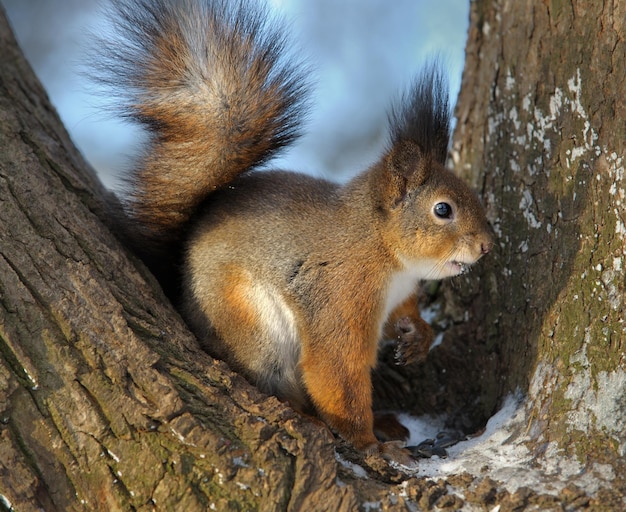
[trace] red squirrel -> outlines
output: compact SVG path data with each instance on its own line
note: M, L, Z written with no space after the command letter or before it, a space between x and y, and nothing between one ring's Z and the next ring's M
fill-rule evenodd
M448 148L450 117L446 82L439 65L427 66L389 115L389 141L379 161L344 185L292 172L258 169L298 136L307 97L306 68L286 57L285 31L260 2L241 0L121 0L114 2L112 18L117 36L101 43L100 79L114 88L123 114L144 126L150 137L130 176L124 204L126 234L170 292L178 297L183 316L209 353L224 360L261 389L288 401L296 410L312 409L333 429L359 450L406 463L409 454L396 444L378 442L373 429L371 373L383 332L402 335L402 363L425 357L433 335L419 313L416 301L417 281L458 275L489 251L492 241L484 210L472 189L444 166Z

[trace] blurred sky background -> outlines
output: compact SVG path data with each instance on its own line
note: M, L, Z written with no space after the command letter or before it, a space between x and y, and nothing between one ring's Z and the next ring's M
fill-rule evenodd
M469 0L267 0L288 21L292 39L311 67L314 93L304 135L294 147L273 165L343 181L376 159L385 143L388 106L407 86L428 57L439 54L449 70L452 105L455 101L460 85L469 16ZM106 185L116 186L115 176L124 173L141 138L137 129L108 115L104 100L79 71L90 34L99 30L101 0L1 0L21 46L43 84L77 146L98 172Z

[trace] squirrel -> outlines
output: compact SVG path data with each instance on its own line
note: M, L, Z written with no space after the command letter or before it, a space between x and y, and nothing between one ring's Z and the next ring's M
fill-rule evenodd
M122 114L146 127L149 138L129 178L124 200L125 235L177 300L185 320L210 354L225 361L262 390L283 399L300 411L311 410L359 451L406 463L411 457L396 442L379 442L374 433L371 372L376 363L379 342L385 335L399 337L398 359L402 364L424 359L434 335L420 315L416 295L418 281L459 275L490 250L492 239L484 210L472 188L445 167L450 131L450 113L445 76L437 62L425 67L389 115L389 141L379 161L344 185L294 172L259 169L299 136L308 99L307 68L288 56L285 29L264 4L251 0L118 0L112 6L116 38L101 41L100 80L114 88Z

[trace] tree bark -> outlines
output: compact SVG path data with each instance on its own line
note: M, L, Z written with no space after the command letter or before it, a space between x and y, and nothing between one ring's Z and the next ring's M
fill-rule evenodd
M295 413L275 398L264 396L220 362L205 355L144 267L126 252L107 227L107 203L116 200L101 185L75 149L0 15L0 460L0 507L22 510L357 510L378 504L381 510L458 509L465 501L488 510L499 504L504 511L543 502L560 511L574 502L566 493L549 502L525 491L507 495L499 482L464 474L433 480L407 477L374 461L362 459L317 423ZM553 452L576 457L586 471L603 464L615 472L611 489L601 488L587 505L597 508L622 501L626 444L626 373L624 369L624 202L625 78L625 3L575 2L524 3L501 0L474 1L453 155L460 172L481 189L499 244L471 275L442 286L436 305L444 337L425 365L402 372L382 364L376 393L413 412L447 412L458 427L468 432L482 427L506 395L519 389L526 393L526 443L539 458ZM350 461L364 466L368 479L351 469Z
M277 510L354 510L359 499L372 499L381 488L361 489L349 472L341 473L335 458L333 438L326 429L295 414L274 398L265 396L203 352L145 269L127 254L105 225L106 202L112 200L73 146L36 78L22 57L0 11L0 327L0 506L17 510L107 510L153 509L168 510L246 509Z
M454 379L455 392L445 405L449 408L464 402L473 404L473 421L479 423L491 414L506 395L521 389L526 395L526 443L540 460L556 454L576 460L584 473L606 464L615 476L612 485L615 496L625 496L626 415L625 302L626 280L625 150L626 132L626 1L517 2L509 0L478 0L472 3L470 28L452 154L457 170L480 189L497 237L496 247L473 276L445 288L447 321L455 327L445 333L455 360L458 353L466 354ZM460 392L463 381L473 383Z
M626 298L626 184L624 175L626 127L626 1L517 2L510 0L477 0L472 3L466 57L451 156L457 171L480 191L496 236L496 247L470 274L441 284L428 308L435 312L435 325L443 334L443 340L421 368L398 372L395 404L417 412L441 412L449 415L448 425L469 432L481 429L510 393L523 393L525 420L516 435L531 451L535 465L545 464L551 459L575 464L581 474L607 473L609 487L597 492L595 506L618 510L624 508L626 437ZM379 403L394 401L388 391Z

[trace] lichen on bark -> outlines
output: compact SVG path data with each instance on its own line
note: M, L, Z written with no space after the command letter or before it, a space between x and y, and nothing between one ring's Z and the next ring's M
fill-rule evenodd
M459 118L453 149L460 171L482 187L482 193L498 239L498 248L490 266L481 268L480 280L496 284L483 289L479 297L485 316L469 321L497 325L488 331L499 354L490 371L499 376L498 385L485 384L483 400L496 401L518 388L528 392L529 430L536 433L536 448L554 441L565 454L578 456L580 461L611 461L619 475L626 433L623 422L624 342L626 338L623 265L625 250L623 203L625 198L624 151L626 107L621 95L615 95L626 79L625 67L616 65L626 57L624 34L625 6L619 3L587 2L533 4L478 1L473 6L465 74L457 111Z

